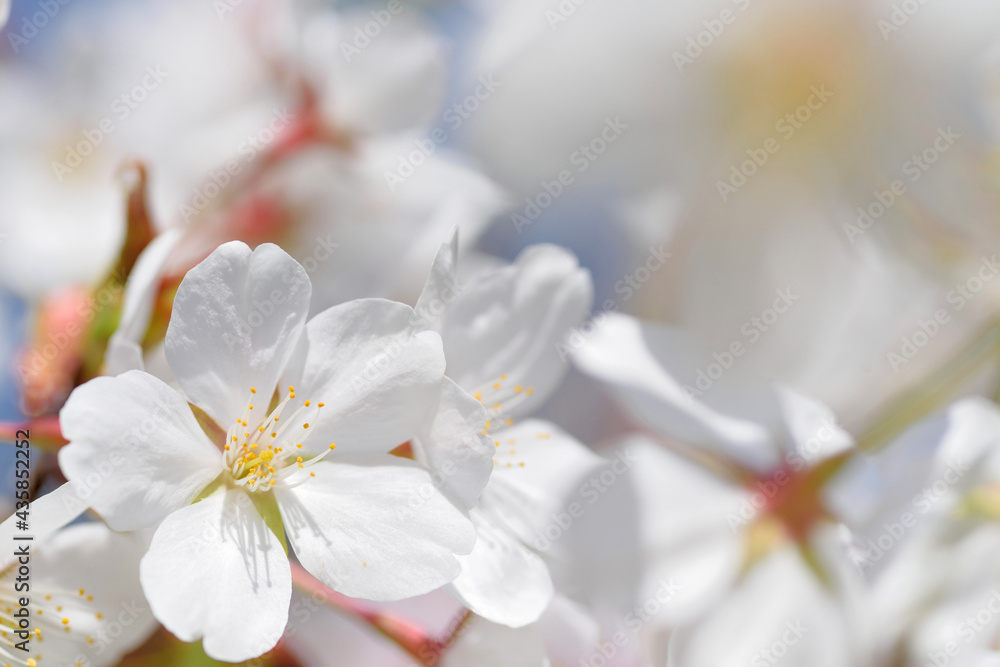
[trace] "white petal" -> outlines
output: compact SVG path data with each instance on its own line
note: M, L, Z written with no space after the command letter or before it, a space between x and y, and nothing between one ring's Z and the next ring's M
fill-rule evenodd
M76 483L78 493L116 530L125 531L153 525L171 512L191 502L221 471L221 454L201 429L187 403L172 389L156 378L140 371L130 371L117 377L99 377L75 389L60 413L61 430L70 443L59 451L60 467L67 479Z
M906 541L925 520L949 516L962 495L980 479L995 479L1000 439L1000 410L991 402L979 396L957 402L944 411L914 424L876 455L860 457L852 461L825 489L825 499L831 510L851 527L866 554L876 555L868 541L877 541L890 525L896 524L909 513L907 532L900 538L893 536L892 542ZM864 568L875 571L886 565L888 559L867 559L862 561ZM930 495L923 493L932 488Z
M32 585L37 595L51 594L47 613L60 610L56 606L63 602L70 602L61 612L69 621L70 633L48 632L43 642L32 642L32 653L39 652L43 657L39 664L75 664L83 655L93 667L117 664L119 659L144 641L157 625L142 592L139 581L139 561L148 544L138 533L122 534L113 532L101 523L88 523L70 527L57 533L32 555ZM92 644L85 641L88 636L95 640ZM85 596L77 594L79 590L85 590ZM36 607L42 602L36 598Z
M483 432L487 417L485 408L446 376L441 382L440 399L433 417L413 443L416 458L433 472L455 501L468 509L474 507L488 481L493 470L494 440Z
M174 374L191 401L203 409L222 427L227 428L244 413L252 386L260 392L262 403L269 400L302 332L309 307L311 284L302 266L274 244L262 244L252 252L244 243L232 242L221 246L185 276L177 292L165 341L167 359Z
M78 517L88 506L80 500L74 482L68 482L50 492L32 501L27 509L28 529L24 531L16 527L21 520L17 513L13 514L0 525L0 540L4 544L17 544L16 537L31 536L35 545L44 543L57 531ZM14 561L16 557L12 550L0 557L0 570L4 569Z
M958 487L967 489L978 481L996 482L1000 477L1000 408L990 400L980 397L971 397L951 405L947 411L947 430L942 435L939 450L932 473L932 482L944 476L947 470L957 466L963 470L973 469L973 475L964 475Z
M505 385L520 385L533 391L532 398L512 410L505 409L504 413L512 417L529 413L555 390L566 369L564 352L560 351L560 345L572 328L581 324L592 303L593 287L589 272L579 266L575 257L569 252L556 246L536 245L525 250L511 266L485 274L464 287L449 309L442 334L448 365L448 375L469 392L485 388L482 399L487 406L492 405L491 386L503 375L508 376Z
M850 435L837 425L835 415L828 407L817 401L786 387L777 387L775 390L782 410L785 425L790 435L790 444L799 455L812 465L847 451L853 447L853 440Z
M161 270L167 258L183 234L182 229L171 229L159 235L142 251L129 275L125 290L120 321L117 329L109 341L105 357L106 371L108 375L117 375L129 370L143 370L141 342L147 331L153 311L161 277Z
M10 0L0 0L0 29L2 29L6 23L9 17L10 9Z
M868 663L853 626L864 624L862 610L849 608L836 592L831 592L818 581L794 548L789 547L768 557L753 569L733 592L698 624L675 634L671 649L672 663L692 667L742 667L761 663L780 654L784 664L817 667L850 667Z
M493 434L495 445L495 471L480 500L480 507L492 517L514 532L524 543L534 545L539 542L538 536L552 521L553 514L564 510L568 502L579 499L578 494L580 483L586 476L603 469L607 462L553 424L542 420L527 420Z
M311 319L287 380L301 398L326 404L310 422L308 447L324 452L332 441L340 452L388 452L417 435L437 402L438 390L444 371L444 359L438 334L428 331L416 332L413 327L415 312L407 305L380 299L363 299L349 302L329 309Z
M455 643L442 657L441 667L543 667L549 667L550 662L547 657L541 635L535 626L515 629L492 623L484 619L474 618Z
M477 531L477 542L471 554L459 557L463 572L447 588L455 597L476 614L496 623L512 627L522 627L537 620L551 602L554 590L547 566L540 557L521 544L519 540L478 511L474 509L470 514Z
M574 361L581 370L611 385L623 405L652 427L683 442L707 446L761 470L769 469L778 463L778 452L768 429L757 421L733 416L729 411L721 411L708 403L707 399L730 399L729 395L721 396L725 388L715 385L705 389L702 396L688 390L695 389L696 371L690 368L698 357L696 353L698 346L682 332L665 327L656 327L624 315L609 314L574 356ZM686 381L675 376L675 366L690 371Z
M537 625L543 638L548 656L556 665L579 665L582 659L584 666L592 658L595 648L600 642L602 636L600 625L594 616L583 606L562 595L556 595ZM616 647L616 654L620 656L626 649Z
M467 554L473 549L475 532L469 519L442 495L427 472L411 461L386 455L359 457L350 461L322 462L311 467L316 477L300 476L306 481L296 488L275 490L290 543L302 565L328 586L349 596L375 600L392 600L422 594L448 583L459 574L459 566L454 554Z
M154 614L179 639L191 642L203 637L204 652L217 660L237 662L260 656L275 646L283 634L287 620L292 587L289 563L282 545L260 516L245 491L231 489L211 496L169 515L157 529L148 552L141 562L141 581Z
M419 326L441 333L449 305L458 296L458 285L457 270L459 233L457 227L449 243L442 244L435 257L426 282L414 309L417 315Z
M743 526L735 522L744 507L752 507L744 490L700 465L642 437L633 437L624 441L617 449L635 460L629 472L635 504L637 546L633 549L619 549L619 553L636 552L639 558L636 568L641 574L638 600L656 600L654 617L659 623L674 624L689 621L720 600L739 575L744 562L747 536ZM616 553L608 548L597 548L583 560L593 563L581 575L597 578L602 570L613 572L627 570L630 564L627 556L603 561L594 557L603 552ZM596 530L610 531L609 521L624 521L625 511L617 510L591 528L590 538L601 535ZM602 506L612 499L601 500Z

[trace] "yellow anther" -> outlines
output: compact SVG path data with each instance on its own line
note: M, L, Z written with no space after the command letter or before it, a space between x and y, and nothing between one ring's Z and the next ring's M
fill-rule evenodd
M252 388L250 389L252 394L256 394L256 389L254 387L250 387Z
M331 443L329 447L330 450L334 450L336 446L336 444L335 443Z
M307 423L306 422L303 426L303 428L307 429L309 428L309 424Z
M520 385L516 385L514 388L515 393L520 393L523 391L523 387Z
M500 380L504 381L508 378L507 377L505 374L500 376Z
M305 400L304 405L307 407L309 407L311 404L310 400Z
M276 437L276 433L274 432L273 432L270 434L272 438L275 438Z
M493 389L496 390L500 389L501 387L501 383L499 382L493 384Z
M254 409L254 405L252 404L249 405L249 410L253 410Z
M259 432L264 432L265 430L266 429L262 426L259 427Z
M473 396L476 400L481 400L482 396L481 392L478 392L478 391L474 393Z
M290 385L289 384L288 390L290 394L294 394L295 391L294 386Z
M296 460L297 463L301 463L303 460L303 459L300 455Z
M533 388L530 388L530 387L526 389L525 392L528 395L532 395L534 392Z
M315 472L310 472L310 476L313 477L315 477Z
M317 404L318 409L319 408L321 408L325 407L325 403L321 402Z
M301 448L304 446L301 443L300 444L296 444L296 448L302 449Z
M65 617L61 619L61 621L64 625L68 625L70 623L70 619L67 617Z

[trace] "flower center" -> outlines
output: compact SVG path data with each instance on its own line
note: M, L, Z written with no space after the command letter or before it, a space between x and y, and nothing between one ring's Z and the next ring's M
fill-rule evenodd
M96 645L104 616L94 604L94 598L83 589L68 591L46 588L37 584L33 585L30 607L25 607L27 615L22 617L19 601L25 594L16 591L14 577L17 568L11 568L0 582L0 663L9 667L13 665L35 667L42 661L46 639L58 635L68 639L74 645ZM72 665L84 665L81 661Z
M746 149L759 149L767 138L774 138L780 146L780 154L772 156L770 161L798 172L805 164L825 167L830 159L847 160L861 140L886 121L892 110L884 108L890 86L884 79L890 75L873 55L874 44L863 28L868 17L849 7L816 8L783 2L779 8L749 6L739 25L710 52L708 90L713 99L712 114L716 135L725 139L740 159L747 159Z
M254 420L254 414L263 414L262 410L254 402L257 392L252 386L245 413L228 430L223 455L223 467L228 471L233 483L251 491L264 492L277 486L289 488L298 484L288 484L287 478L316 464L335 448L334 442L319 456L305 451L303 447L310 434L310 423L304 420L302 413L307 412L314 416L324 407L324 403L313 404L309 399L305 400L286 417L282 417L283 412L296 397L294 387L289 386L287 395L262 419Z
M508 381L508 375L501 375L498 379L484 384L472 393L473 397L487 408L488 416L483 433L489 434L503 427L510 427L513 423L513 419L502 416L507 412L522 404L534 394L534 388Z

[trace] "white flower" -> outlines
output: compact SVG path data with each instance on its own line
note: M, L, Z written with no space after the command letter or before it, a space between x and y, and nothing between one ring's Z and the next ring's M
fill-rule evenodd
M831 499L850 511L857 549L873 576L872 605L878 617L880 647L888 660L907 656L915 665L961 656L955 664L976 665L995 645L1000 632L1000 582L993 554L1000 548L1000 501L997 491L1000 480L1000 411L995 404L981 397L969 397L912 427L876 457L858 462L844 481L830 490Z
M69 479L82 479L104 470L110 478L95 489L89 501L114 530L132 530L161 522L141 566L142 582L155 615L172 633L189 642L203 636L206 654L234 662L259 655L276 645L286 623L291 586L284 534L304 567L333 589L358 598L395 599L427 592L452 580L460 570L454 555L470 552L475 534L467 517L434 488L430 475L421 466L387 453L413 437L437 401L445 363L438 334L413 330L414 312L405 305L377 299L353 301L327 310L306 323L311 287L304 269L276 246L264 244L253 251L238 241L222 246L186 275L177 293L165 344L167 360L185 396L141 370L95 379L74 391L59 417L69 445L60 451L60 465Z
M32 502L28 509L29 531L17 529L18 515L13 515L0 525L0 539L9 547L0 563L0 594L5 602L1 618L6 631L0 635L0 662L10 665L87 665L103 667L112 665L142 642L157 625L139 587L139 561L146 544L138 534L121 535L96 522L64 527L86 507L74 497L73 484L67 484ZM27 653L16 646L24 640L19 634L18 599L30 598ZM25 579L18 571L21 564L15 552L22 545L29 547L27 589L23 588ZM34 537L32 541L15 541L26 534Z
M514 418L529 414L554 392L566 368L558 346L586 313L592 298L590 276L569 252L553 246L535 246L524 251L512 265L483 273L459 289L457 282L457 234L450 244L442 245L415 310L427 327L442 333L448 377L491 411L485 429L494 458L494 472L482 494L445 476L446 483L464 500L479 536L473 554L460 557L463 572L450 587L451 592L478 615L514 628L536 621L552 599L553 588L549 570L537 551L537 531L543 529L581 475L602 465L603 461L556 426L536 419L514 424ZM442 447L437 432L443 421L440 414L415 441L417 457L439 472L456 456L454 449Z
M870 651L860 601L862 579L837 541L837 516L831 514L819 493L826 465L849 453L854 443L827 408L789 389L746 386L720 377L712 387L699 390L681 380L700 361L697 348L684 331L644 324L625 316L609 316L573 359L582 370L608 383L623 405L649 426L689 453L694 462L662 447L638 444L640 463L632 468L639 514L638 538L645 570L639 598L644 600L656 582L675 577L681 593L651 624L677 626L670 651L677 663L692 667L750 664L759 653L782 639L789 623L805 625L782 649L798 664L844 666L856 664Z

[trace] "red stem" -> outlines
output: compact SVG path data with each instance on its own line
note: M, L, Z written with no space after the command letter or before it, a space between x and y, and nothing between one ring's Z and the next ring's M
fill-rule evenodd
M291 563L293 585L298 589L333 608L364 622L380 634L393 642L422 665L433 667L438 661L442 648L442 643L430 637L424 629L406 619L369 608L362 602L333 591L296 563Z

